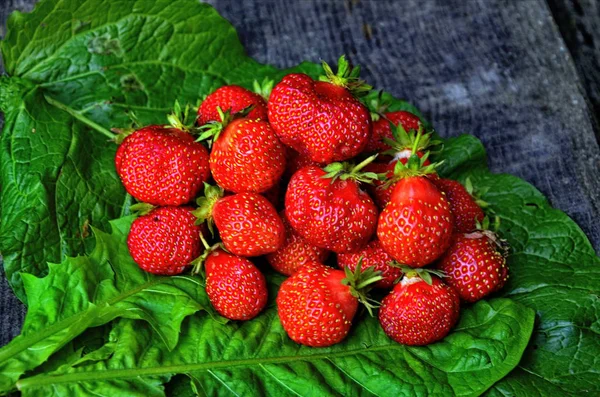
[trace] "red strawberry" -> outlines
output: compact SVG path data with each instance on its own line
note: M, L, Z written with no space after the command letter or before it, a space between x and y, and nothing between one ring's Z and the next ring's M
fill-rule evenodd
M462 299L468 302L475 302L503 287L508 277L508 269L504 255L498 251L497 237L492 233L487 231L455 235L452 244L438 263L437 267L447 275L446 282L455 288Z
M198 139L213 137L212 150L210 154L210 169L217 184L226 190L238 193L243 192L251 192L258 193L267 191L279 182L286 168L285 149L267 122L246 118L236 119L230 122L229 117L225 116L225 122L209 124L206 132Z
M201 244L200 235L202 228L195 224L196 218L191 211L192 207L161 207L153 210L147 214L139 217L133 222L128 236L127 243L130 254L139 267L148 272L161 275L172 275L181 273L201 252Z
M375 287L387 289L392 287L395 281L399 279L402 275L402 269L390 265L393 261L392 257L384 251L380 244L379 240L375 239L368 243L363 249L351 253L337 254L338 266L341 268L347 267L354 272L359 262L363 271L369 267L374 267L375 271L380 271L383 278L375 284Z
M351 170L345 171L350 165L339 163L332 163L324 169L313 166L306 167L298 171L292 178L288 186L285 198L285 213L288 220L295 231L313 245L339 253L356 251L366 245L376 229L377 215L377 209L374 203L367 193L362 190L357 181L368 181L374 178L373 174L362 174L358 172L365 164L360 164Z
M288 180L300 169L310 165L315 166L320 166L320 164L316 163L306 156L301 154L290 148L286 147L287 149L286 154L287 152L286 158L287 160L286 169L284 173L284 177Z
M206 292L214 308L224 317L234 320L248 320L259 314L267 303L268 292L264 276L252 262L245 258L234 255L219 249L210 253L206 259L205 265L206 279Z
M384 138L389 140L393 139L392 130L390 126L390 122L396 126L401 125L405 131L413 130L417 131L421 125L421 122L419 118L413 114L405 111L397 111L393 112L384 113L384 117L377 115L373 117L373 133L364 151L368 153L373 152L382 152L391 149L390 145L384 142Z
M472 190L472 186L469 182L471 192L464 186L460 182L448 179L439 178L433 181L440 191L444 192L450 204L451 210L454 216L454 226L455 232L464 233L476 230L478 222L482 222L485 216L483 211L471 194Z
M379 209L383 209L388 204L393 189L395 185L393 184L387 186L385 180L375 180L373 183L366 186L367 191L374 200ZM395 161L390 163L371 163L365 167L365 171L380 174L385 174L387 179L392 179L394 175Z
M205 196L198 199L199 208L194 212L200 221L207 220L210 229L214 221L225 248L234 255L251 257L263 255L277 251L283 245L285 238L285 231L284 226L273 205L264 197L255 193L239 193L223 197L223 190L214 186L206 185Z
M359 284L368 284L381 278L371 270L358 276L348 271L336 270L323 265L312 263L301 268L281 284L276 300L278 312L282 325L289 337L297 343L317 347L329 346L340 342L346 337L350 329L352 320L357 310L359 299L355 296L360 296L362 301L366 302L365 292L355 288Z
M407 176L397 182L392 192L389 202L379 217L377 235L383 248L396 260L411 267L422 267L432 262L440 256L450 245L453 221L449 203L441 192L425 176ZM416 155L411 158L410 164L419 161ZM406 172L410 175L411 170L407 168Z
M352 70L343 56L339 60L338 74L334 75L328 65L323 65L330 82L316 81L304 74L291 74L284 77L280 83L276 85L272 92L268 103L269 119L273 128L283 143L291 147L315 162L324 164L349 159L362 152L371 135L371 119L368 109L355 98L352 92L357 93L370 89L357 79L358 68Z
M196 142L191 135L178 129L153 125L139 129L124 139L117 151L115 159L116 170L127 192L140 201L154 205L167 206L175 206L187 203L195 197L205 181L209 178L210 174L208 161L209 157L207 149L201 144Z
M303 266L310 262L314 262L323 263L329 255L328 251L324 249L316 247L297 234L289 224L283 212L281 215L286 233L286 238L284 243L280 249L271 254L267 255L267 259L273 268L282 274L290 276Z
M201 104L198 110L198 124L203 125L212 121L221 122L222 120L217 109L218 107L224 112L229 110L231 114L237 113L253 105L252 109L248 114L248 118L266 120L268 115L266 102L261 96L242 87L235 85L227 85L219 88L207 96Z
M396 342L407 345L426 345L438 341L446 336L458 320L460 309L460 301L455 291L435 276L430 276L431 284L416 276L410 278L404 277L401 282L396 285L390 294L383 299L379 312L379 321L386 334Z

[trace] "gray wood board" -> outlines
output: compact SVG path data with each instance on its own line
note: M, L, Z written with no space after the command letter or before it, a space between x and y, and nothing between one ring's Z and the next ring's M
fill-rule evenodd
M590 114L574 63L544 0L451 0L370 0L304 0L298 1L276 0L210 0L217 10L234 25L250 56L260 61L282 67L292 66L304 60L333 62L344 52L355 63L363 66L363 75L371 84L415 103L444 137L466 132L476 135L486 146L492 171L515 174L533 184L548 197L553 206L567 212L582 228L600 252L600 225L596 220L600 212L600 180L595 174L600 168L600 150L594 136ZM25 310L12 294L3 277L0 283L0 347L19 333ZM13 9L30 10L34 0L4 0L0 6L3 33L7 16Z

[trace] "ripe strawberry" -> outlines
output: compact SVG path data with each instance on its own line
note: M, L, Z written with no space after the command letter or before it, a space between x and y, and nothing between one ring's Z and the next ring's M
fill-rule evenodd
M488 231L478 231L467 234L456 234L450 247L438 263L437 267L448 275L445 281L456 289L461 299L468 302L475 302L503 287L508 277L508 269L505 256L498 249L498 241L495 235Z
M383 141L384 139L389 140L393 139L393 134L390 126L390 122L396 126L401 125L404 130L408 131L412 130L417 131L421 125L420 119L412 113L404 111L396 111L394 112L387 112L382 117L377 114L373 117L373 133L364 151L368 153L375 152L382 152L391 149L390 145Z
M172 275L181 273L201 252L201 244L200 235L202 231L201 226L195 225L196 218L192 213L192 207L161 207L153 210L147 214L139 217L133 222L128 236L127 243L130 254L139 267L148 272L161 275Z
M411 267L423 267L438 258L448 247L451 240L453 219L449 203L441 192L425 176L406 176L398 181L392 192L389 202L379 216L377 235L383 248L396 260ZM419 159L417 155L413 155L405 167L398 161L395 174L399 177L403 175L417 175L432 171L434 165L423 168L423 158Z
M212 137L212 150L210 154L210 169L217 184L226 190L238 193L245 192L251 192L258 193L267 191L279 182L286 168L285 149L267 122L245 118L236 119L231 122L228 114L224 114L224 121L220 123L213 123L206 126L207 131L200 136L200 140Z
M264 276L252 262L245 258L230 254L220 249L216 249L208 255L204 264L206 276L206 292L213 307L223 316L232 320L249 320L259 314L267 303L268 292Z
M205 185L205 196L198 199L199 208L193 212L201 222L206 220L211 231L213 222L216 226L226 249L234 255L251 257L263 255L277 251L283 245L285 238L285 231L284 226L273 205L264 197L258 194L246 192L223 197L223 190L215 186Z
M477 223L482 222L485 216L483 211L471 194L472 192L472 186L469 181L470 190L468 189L459 182L448 179L439 178L433 181L440 191L444 192L450 204L451 210L454 216L454 232L465 233L473 231L477 228Z
M301 154L290 148L286 147L287 151L286 158L287 160L286 169L284 173L284 178L288 180L300 169L310 165L319 166L321 164L316 163L306 156Z
M393 178L394 174L395 162L387 163L377 163L373 162L365 167L365 171L380 174L385 174L387 179L383 180L375 180L373 183L366 186L367 191L374 200L378 208L382 210L388 203L393 189L395 185L394 184L386 185L386 180L390 179Z
M402 275L402 271L399 267L393 266L393 259L381 246L379 240L374 239L363 248L355 252L350 253L338 254L338 266L341 268L347 267L354 272L359 262L363 271L372 266L376 271L380 271L383 278L374 285L378 288L390 289L393 286L395 281L399 279Z
M269 119L273 128L283 143L316 162L324 164L349 159L362 152L368 141L371 134L371 120L369 111L352 95L367 91L371 88L357 79L359 68L351 69L343 55L339 60L338 74L334 75L327 63L323 65L330 82L316 81L304 74L291 74L284 77L281 82L274 87L268 103Z
M266 121L268 114L266 101L259 95L242 87L235 85L227 85L219 88L207 96L201 104L198 110L198 124L203 125L212 121L221 122L222 120L217 109L218 107L224 112L229 110L231 114L237 113L253 105L252 109L248 114L248 118L253 119L260 119Z
M196 196L204 182L209 178L210 174L208 161L209 157L207 149L201 144L196 142L190 134L175 128L152 125L140 129L125 138L118 149L115 158L116 170L127 192L139 201L160 206L175 206L187 203Z
M349 164L333 163L323 169L313 166L304 167L294 175L289 183L285 198L285 213L288 220L295 231L313 245L339 253L356 251L366 245L375 231L377 219L377 209L372 199L359 186L359 181L367 182L377 177L375 174L359 174L360 169L366 164L362 163L352 169L348 170Z
M460 300L453 288L446 285L436 276L429 276L431 284L416 276L410 277L405 276L394 288L390 294L383 299L379 312L379 321L386 334L396 342L407 345L426 345L438 341L446 336L458 320L460 309Z
M289 337L297 343L317 347L329 346L340 342L346 337L350 329L352 320L357 310L359 301L368 303L364 290L355 288L360 284L367 285L381 278L371 269L360 275L348 271L336 270L323 265L311 263L299 270L281 284L276 300L278 312L282 325Z
M315 262L322 263L329 257L329 252L324 249L316 247L308 242L302 237L296 233L287 220L284 213L280 214L284 224L286 236L284 244L274 253L267 255L267 260L276 271L289 276L296 272L300 268L310 262Z

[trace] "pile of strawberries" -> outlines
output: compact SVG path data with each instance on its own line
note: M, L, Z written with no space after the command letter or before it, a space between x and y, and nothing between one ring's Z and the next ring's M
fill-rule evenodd
M410 345L425 345L443 338L458 320L461 301L474 302L502 287L508 277L503 243L486 227L487 220L469 185L438 177L435 170L439 164L429 162L429 148L438 144L416 115L403 111L387 112L379 105L370 110L358 99L371 89L358 78L358 68L352 68L342 56L336 74L324 63L325 76L317 82L305 74L289 74L270 90L261 90L268 98L235 85L223 86L204 98L191 125L182 122L180 107L169 116L170 126L151 125L129 132L119 147L115 159L116 169L128 193L140 202L133 207L141 214L133 223L127 240L130 253L140 268L158 275L176 275L190 268L205 278L206 293L217 312L232 320L248 320L259 314L267 302L266 278L251 259L263 256L275 270L289 277L281 284L276 301L280 320L290 339L308 346L328 346L342 341L349 332L360 302L370 311L379 306L379 320L384 331L397 342ZM392 290L379 302L369 295L376 290Z

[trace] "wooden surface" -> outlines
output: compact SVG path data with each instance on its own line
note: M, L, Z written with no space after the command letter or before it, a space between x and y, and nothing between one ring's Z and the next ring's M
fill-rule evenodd
M291 66L303 61L334 60L344 52L353 62L363 66L363 76L373 85L409 100L419 107L444 137L469 132L480 138L487 148L491 169L495 172L508 172L529 181L545 194L553 205L569 214L585 231L595 248L600 252L600 178L596 175L600 167L600 151L594 132L591 114L592 99L599 87L586 87L585 67L577 66L551 14L551 9L544 0L436 0L403 0L401 10L395 0L271 0L210 0L217 10L234 25L249 54L259 61L282 67ZM0 282L0 347L18 334L25 311L2 278ZM0 17L4 33L6 16L13 10L30 10L35 0L4 0L0 5ZM578 2L593 4L593 0L563 0L563 4Z

